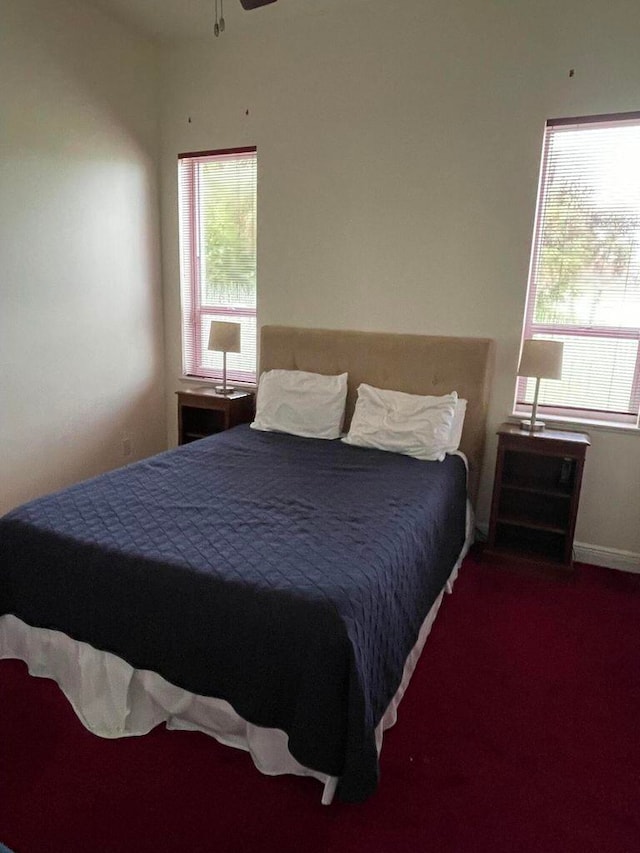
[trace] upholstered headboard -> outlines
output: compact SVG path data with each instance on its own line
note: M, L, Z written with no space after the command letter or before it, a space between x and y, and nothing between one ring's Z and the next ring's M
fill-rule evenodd
M385 333L313 329L279 326L263 326L261 332L260 371L275 369L304 370L328 375L349 372L349 383L345 429L350 422L359 384L363 382L377 387L425 395L440 395L455 391L468 402L461 447L470 462L469 491L472 501L476 498L485 443L486 419L493 362L493 341L489 339L427 336Z

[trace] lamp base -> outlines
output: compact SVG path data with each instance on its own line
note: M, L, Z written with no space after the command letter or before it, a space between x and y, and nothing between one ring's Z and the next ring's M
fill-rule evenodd
M229 395L234 393L235 389L233 386L227 385L226 386L220 385L215 385L215 392L220 395Z
M531 420L522 420L520 423L520 429L530 432L539 432L544 430L546 426L544 422L536 420L533 424Z

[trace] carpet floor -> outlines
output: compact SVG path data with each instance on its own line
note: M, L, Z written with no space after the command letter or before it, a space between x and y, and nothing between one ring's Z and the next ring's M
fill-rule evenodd
M631 853L640 850L640 576L582 565L570 581L516 573L468 557L452 596L447 596L400 710L398 724L386 734L382 757L382 779L377 793L364 804L321 806L318 782L291 777L269 778L257 773L246 753L223 747L202 734L157 729L145 737L108 741L87 733L54 682L30 677L20 661L0 661L0 839L17 853L223 853L227 851L385 853L428 851L436 853Z

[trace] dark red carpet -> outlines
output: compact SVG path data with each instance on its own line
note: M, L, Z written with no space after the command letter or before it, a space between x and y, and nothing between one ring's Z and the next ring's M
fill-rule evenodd
M106 741L85 731L54 682L29 677L22 662L0 661L0 840L19 853L186 853L236 851L355 851L433 851L437 853L529 853L629 853L640 850L640 576L581 565L574 581L566 582L514 573L468 558L453 595L447 597L400 711L398 725L387 733L382 756L382 782L376 795L363 805L320 806L320 784L290 777L268 778L256 772L247 754L221 746L204 735L157 730L143 738Z

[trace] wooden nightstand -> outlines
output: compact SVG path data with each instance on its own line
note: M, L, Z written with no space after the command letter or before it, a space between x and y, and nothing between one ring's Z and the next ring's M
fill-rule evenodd
M516 424L504 423L497 431L499 438L488 541L485 551L488 555L505 557L515 561L525 561L541 567L571 571L573 562L573 544L585 455L590 442L587 434L548 429L535 433L524 431Z
M235 391L227 396L216 393L213 388L200 387L192 390L182 390L176 392L178 399L178 443L183 444L225 430L242 423L250 422L254 415L254 393L244 391Z

